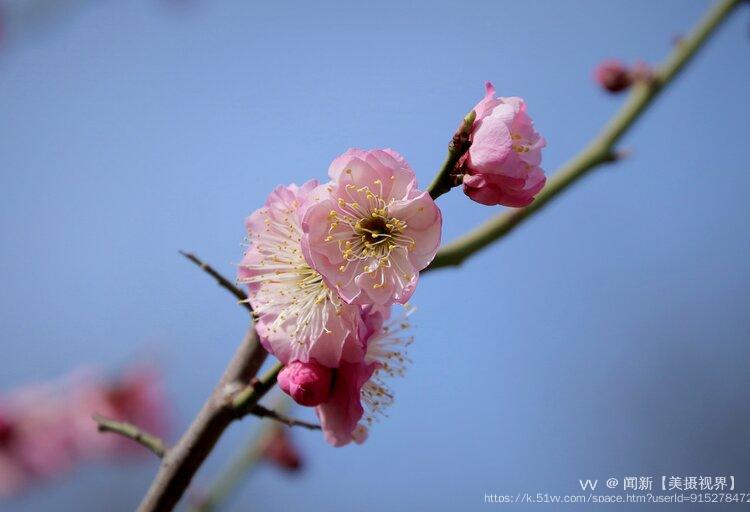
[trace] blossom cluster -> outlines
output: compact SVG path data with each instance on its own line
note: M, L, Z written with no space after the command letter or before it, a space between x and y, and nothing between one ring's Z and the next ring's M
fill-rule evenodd
M248 299L256 318L256 329L265 348L285 365L278 378L280 388L302 406L315 407L327 441L336 447L365 440L369 427L394 400L385 380L403 374L407 363L406 348L412 339L403 333L409 326L406 317L411 310L407 302L416 289L420 271L428 266L436 254L441 238L442 214L429 193L418 188L415 173L403 157L392 149L350 149L332 162L328 170L329 182L309 181L301 185L278 186L262 206L246 219L248 248L239 266L238 281L248 287ZM449 174L463 183L465 193L482 205L527 206L546 183L540 164L545 140L535 131L522 98L494 98L494 87L487 83L486 97L476 105L467 137L468 147ZM401 316L391 314L395 304L406 306Z
M134 442L123 437L99 435L92 414L97 413L119 421L128 421L157 434L164 433L167 428L164 393L159 375L152 366L139 364L125 369L117 379L111 380L102 376L100 372L92 370L80 370L54 382L38 383L21 388L0 397L0 497L15 495L33 485L68 472L81 462L106 459L117 460L124 455L134 455L146 451Z
M428 193L418 189L414 172L402 156L390 149L365 151L353 148L334 160L329 169L330 182L320 184L314 180L301 185L282 186L273 191L263 207L251 214L246 221L249 245L239 269L239 281L248 285L249 299L257 318L257 329L263 345L285 365L279 376L279 387L301 405L315 407L328 443L338 446L365 439L368 427L394 399L382 378L402 374L406 360L405 349L411 339L402 335L407 321L390 317L393 304L406 304L416 288L419 272L431 262L440 243L441 213Z

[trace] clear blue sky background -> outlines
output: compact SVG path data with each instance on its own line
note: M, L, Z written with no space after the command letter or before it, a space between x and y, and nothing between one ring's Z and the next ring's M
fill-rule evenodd
M709 1L361 2L188 2L186 9L169 2L90 2L32 32L9 33L0 50L0 291L1 389L59 376L82 363L100 363L112 370L146 353L163 363L180 430L194 415L241 338L248 319L234 301L176 253L192 249L229 275L242 254L243 220L277 184L324 178L329 161L349 147L393 147L406 155L424 186L439 166L455 125L483 94L483 81L492 79L502 95L524 95L540 132L549 140L543 164L550 173L584 145L621 103L593 86L590 69L605 56L656 62L668 53L672 38L695 24ZM408 378L394 384L398 402L364 446L331 449L316 432L296 431L308 469L293 479L267 467L256 471L228 510L443 511L484 509L484 493L576 493L579 478L675 475L737 475L738 490L750 492L750 404L750 319L747 144L750 131L748 9L743 7L621 144L633 152L628 161L597 171L513 234L458 269L436 272L423 280L415 297L417 331ZM0 505L11 512L131 510L150 480L157 463L148 460L139 465L88 467L21 500ZM448 241L501 210L473 204L458 191L440 200ZM258 423L248 419L232 428L196 479L206 485Z

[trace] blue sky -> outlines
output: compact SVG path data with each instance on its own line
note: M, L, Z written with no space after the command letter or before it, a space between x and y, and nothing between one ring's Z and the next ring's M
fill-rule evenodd
M242 254L243 220L277 184L324 178L329 161L350 147L394 147L408 159L425 186L444 159L445 147L460 118L482 97L484 80L493 80L500 94L524 96L539 131L549 140L542 165L551 173L589 140L622 102L599 91L591 81L591 67L607 56L658 62L668 53L673 38L695 24L708 1L446 2L186 2L185 9L171 1L89 2L34 31L10 32L0 49L0 320L4 361L0 389L58 376L81 364L99 363L113 370L146 354L162 363L180 428L192 417L217 379L245 330L246 316L224 293L177 254L178 249L193 250L230 276ZM747 442L750 339L750 239L746 231L750 177L744 151L750 131L748 10L742 7L620 145L633 153L626 161L596 171L516 232L459 268L426 275L414 299L416 328L409 376L394 384L397 403L364 446L332 450L317 433L294 431L307 459L307 472L292 479L265 467L255 473L228 510L472 510L484 507L484 493L575 493L579 479L648 475L737 475L739 490L750 492ZM2 505L10 511L83 510L131 510L152 477L156 462L136 466L87 468L24 499ZM440 199L448 241L501 210L473 204L458 191ZM258 423L247 419L231 429L196 480L207 484Z

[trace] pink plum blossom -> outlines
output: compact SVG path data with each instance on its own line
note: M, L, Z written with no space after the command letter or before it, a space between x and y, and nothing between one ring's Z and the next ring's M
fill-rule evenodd
M360 341L365 347L365 357L359 363L343 363L335 372L333 388L329 400L319 405L316 409L326 441L333 446L343 446L353 441L360 444L366 440L369 427L381 417L385 415L384 411L393 403L393 395L384 380L385 377L403 376L407 361L405 353L413 338L402 336L402 332L410 326L403 317L386 323L390 314L388 309L367 307L363 308L363 326L360 332Z
M305 406L316 406L328 400L330 395L332 380L332 370L312 360L306 363L295 361L285 366L278 376L279 387L299 404Z
M329 169L330 183L321 187L318 199L308 207L303 219L303 249L307 261L347 303L364 305L368 304L387 305L406 302L416 287L419 272L431 262L438 248L441 232L441 213L428 193L417 189L415 173L402 156L390 149L365 151L358 149L350 149L332 162Z
M344 354L344 344L348 337L355 336L360 322L359 309L344 302L328 285L321 275L309 265L303 254L301 220L305 205L314 199L313 195L321 192L317 181L312 180L302 185L279 186L271 194L263 207L250 215L246 221L247 235L249 246L239 267L239 282L248 285L249 301L257 318L256 326L263 346L285 364L294 361L308 362L312 359L327 367L337 367L342 357L358 360L362 354Z
M532 121L528 115L525 102L519 97L494 97L495 88L489 81L486 85L486 97L475 106L476 118L472 127L470 148L459 163L463 176L464 192L477 202L487 205L503 205L513 207L527 206L544 186L546 179L541 168L541 151L547 143L534 129Z
M363 387L373 374L376 368L376 364L354 363L342 362L336 372L335 383L328 401L317 406L316 410L326 441L330 444L337 447L346 445L353 440L353 434L365 412L362 403L362 391Z

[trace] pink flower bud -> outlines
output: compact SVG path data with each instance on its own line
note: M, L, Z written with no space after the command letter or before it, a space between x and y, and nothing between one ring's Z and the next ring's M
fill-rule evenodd
M285 366L278 376L279 387L299 404L305 406L317 406L327 401L330 395L332 383L332 370L312 360L307 363L295 361Z
M546 180L541 164L542 150L546 145L545 139L535 130L523 99L516 97L495 97L495 88L489 81L486 85L486 96L473 108L476 115L471 133L471 146L458 165L463 174L464 192L474 201L487 205L502 205L512 207L524 207L531 203L538 192L544 187Z
M626 89L632 85L633 79L632 73L620 60L610 59L602 62L594 69L594 79L602 88L612 93L617 93Z

